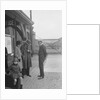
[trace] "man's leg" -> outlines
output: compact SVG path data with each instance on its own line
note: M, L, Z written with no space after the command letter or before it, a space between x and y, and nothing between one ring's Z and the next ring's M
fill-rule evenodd
M31 77L30 72L30 67L28 67L27 70L27 76Z
M42 78L44 78L44 65L42 68Z
M43 62L40 62L40 67L39 65L40 71L40 75L43 79L44 77L44 73Z
M27 68L27 77L29 74L29 68Z
M25 68L26 64L25 66L26 63L24 58L22 57L23 66L22 73L23 78L25 74L26 76L26 69Z

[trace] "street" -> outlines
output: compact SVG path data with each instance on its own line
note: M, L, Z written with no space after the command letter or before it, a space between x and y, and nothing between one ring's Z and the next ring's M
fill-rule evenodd
M25 76L23 82L23 89L61 89L62 87L62 55L58 54L59 55L55 54L51 54L53 55L48 55L46 60L44 64L44 69L45 75L44 79L40 79L40 81L37 76L39 75L38 60L38 56L36 55L35 54L32 58L32 68L31 66L30 71L31 77Z

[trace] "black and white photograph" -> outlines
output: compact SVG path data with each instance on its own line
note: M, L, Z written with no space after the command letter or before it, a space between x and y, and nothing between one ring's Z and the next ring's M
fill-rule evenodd
M20 10L5 10L5 88L8 89L61 89L62 87L62 11L60 10L24 10L26 11Z
M4 99L36 99L61 99L65 100L66 98L66 91L67 91L66 87L67 75L66 70L67 72L66 65L66 2L65 0L61 1L60 0L52 1L42 1L44 0L38 1L27 1L23 2L25 1L2 1L1 8L2 8L1 13L1 31L2 33L1 37L2 45L1 43L2 50L1 55L3 59L1 59L1 79L1 98Z
M100 0L0 0L0 100L100 100L100 12Z

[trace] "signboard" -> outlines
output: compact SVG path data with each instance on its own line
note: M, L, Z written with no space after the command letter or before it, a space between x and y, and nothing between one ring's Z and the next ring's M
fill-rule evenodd
M8 53L12 53L12 46L11 37L7 35L6 37L5 35L5 47L7 47Z
M5 24L8 25L14 25L14 21L12 20L8 20L10 21L6 21Z

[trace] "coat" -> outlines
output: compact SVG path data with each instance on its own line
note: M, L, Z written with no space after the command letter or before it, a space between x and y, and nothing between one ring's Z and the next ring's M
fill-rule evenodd
M39 58L39 62L43 63L46 58L47 55L46 48L43 44L39 47L39 53L38 54Z
M19 60L20 58L20 62L18 62L19 65L21 69L23 68L22 61L22 54L20 48L19 49L16 45L15 51L15 55Z
M24 69L27 69L27 44L25 42L21 47L22 58L23 66Z
M32 45L28 44L27 49L27 66L28 68L32 66L31 57L31 46Z
M13 64L9 67L9 76L10 74L12 78L16 79L22 76L21 72L20 67L17 63L17 65Z

